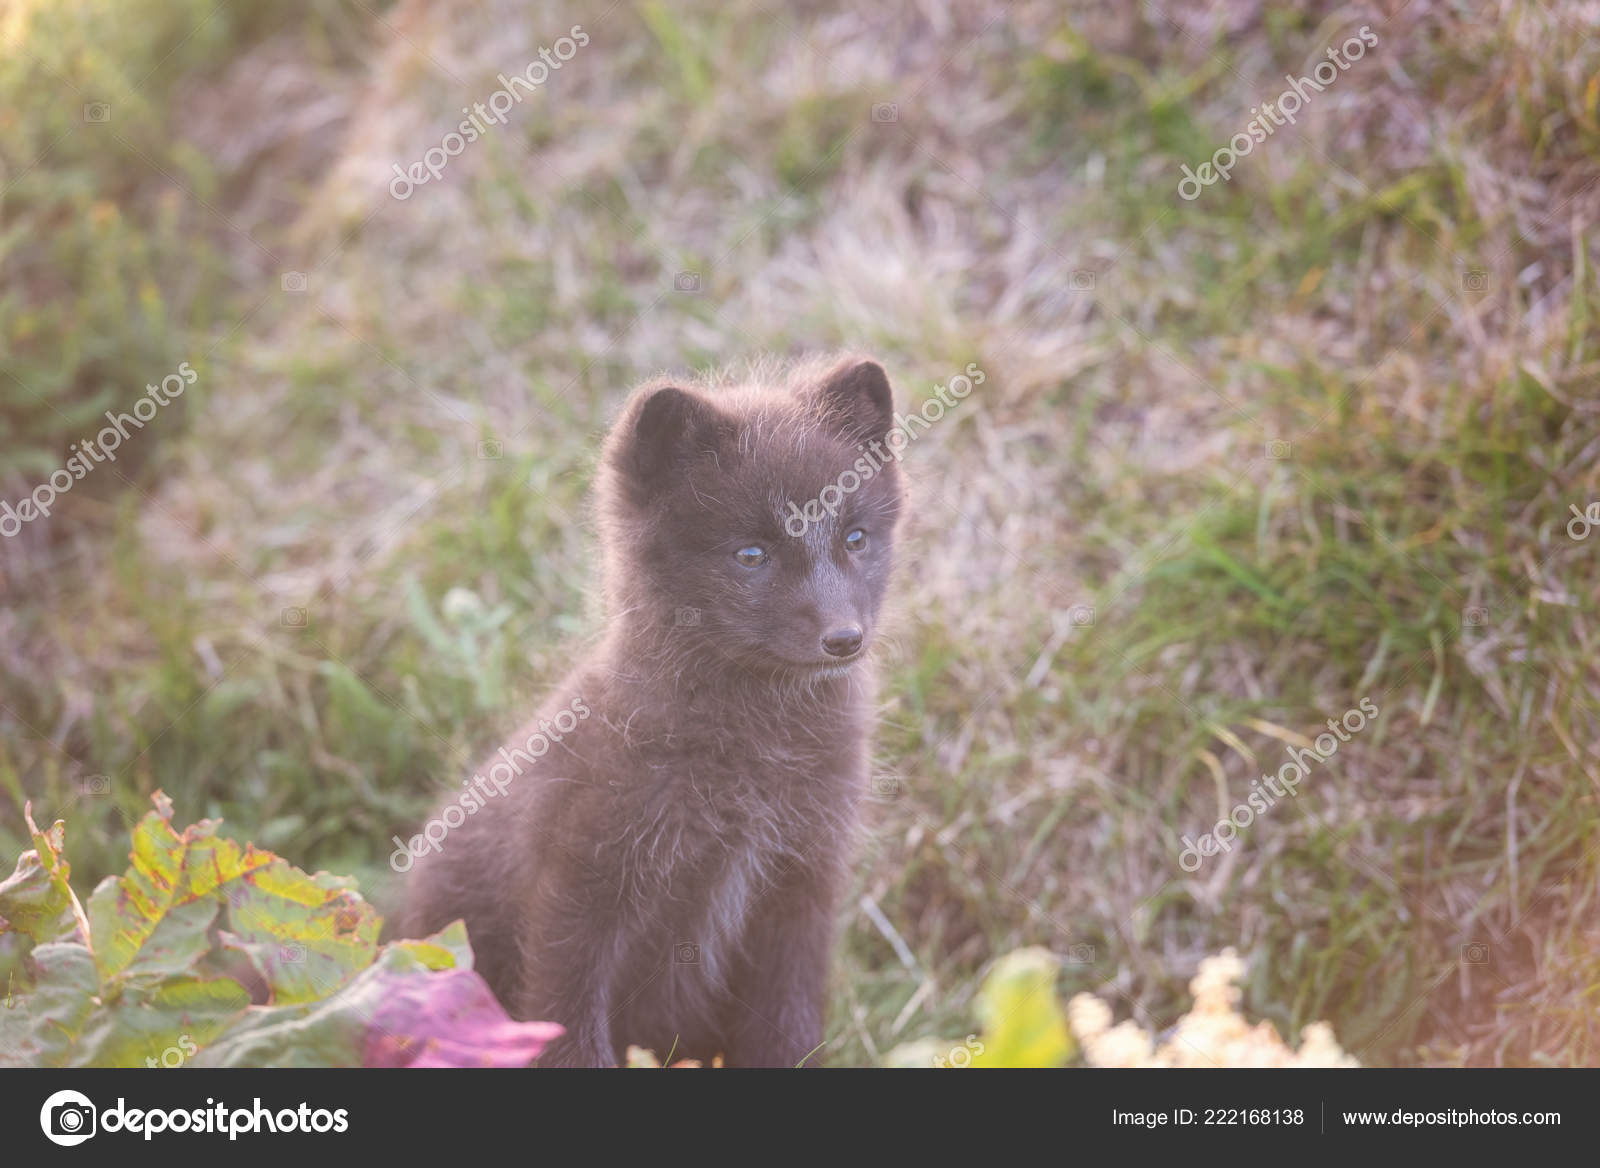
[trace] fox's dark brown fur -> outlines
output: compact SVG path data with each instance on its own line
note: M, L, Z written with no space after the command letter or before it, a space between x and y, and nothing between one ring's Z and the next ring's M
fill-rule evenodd
M860 461L893 425L892 392L880 365L852 359L718 387L644 386L633 395L605 444L598 485L608 622L604 642L566 677L540 714L491 763L516 775L414 864L402 928L418 936L464 917L480 970L514 1017L559 1021L567 1030L540 1065L616 1065L628 1044L703 1059L720 1053L733 1065L797 1065L820 1045L832 927L852 850L857 804L867 785L873 687L865 655L878 621L902 499L898 467L882 444L864 477ZM793 517L819 496L835 501L837 513L805 526ZM590 715L559 735L551 719L581 705ZM516 747L544 733L552 740L536 762ZM865 480L853 491L822 493L852 469Z

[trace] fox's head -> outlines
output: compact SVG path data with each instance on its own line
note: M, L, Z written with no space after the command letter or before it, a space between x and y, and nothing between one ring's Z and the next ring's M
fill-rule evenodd
M780 386L746 384L708 390L655 382L636 391L607 441L601 483L602 510L606 527L608 594L624 624L653 623L675 645L714 652L754 674L820 676L839 673L864 657L872 641L890 572L895 529L903 502L898 464L907 437L896 433L892 392L884 370L877 362L852 357L827 368L796 371Z

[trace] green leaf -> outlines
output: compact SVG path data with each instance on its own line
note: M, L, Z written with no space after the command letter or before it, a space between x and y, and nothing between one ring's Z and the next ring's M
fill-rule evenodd
M373 961L381 922L375 911L352 890L350 881L321 873L311 877L280 859L243 880L228 893L230 931L221 934L225 946L244 952L267 982L274 1004L284 1005L324 998Z
M474 958L469 945L464 921L458 920L428 939L396 941L393 945L410 953L427 968L434 971L454 968L473 969Z
M250 1006L250 996L243 986L229 978L180 977L168 980L148 992L136 990L91 1015L72 1052L70 1066L140 1067L162 1062L165 1051L173 1047L184 1053L206 1047Z
M202 820L177 834L170 825L172 802L158 790L155 796L157 810L146 815L133 830L132 866L124 876L106 878L91 895L88 911L94 954L103 981L118 978L153 981L189 971L211 947L207 932L221 905L224 890L277 860L274 856L217 836L218 821Z
M74 925L69 898L62 890L50 870L41 861L37 851L28 851L19 856L14 873L0 884L0 932L14 931L36 942L54 941L71 932ZM63 825L59 821L51 830L52 834L62 829Z
M30 955L37 985L30 994L10 999L0 1011L0 1067L21 1066L66 1066L75 1041L97 1003L99 980L90 951L82 945L66 942L40 944Z
M473 966L465 928L459 921L431 938L378 947L379 918L347 878L302 872L275 855L217 836L218 823L203 820L178 833L171 826L172 803L158 791L155 809L134 828L130 870L101 882L90 898L86 917L66 883L62 824L43 834L28 821L36 846L0 887L0 899L13 919L0 930L0 964L6 1001L0 1011L0 1066L171 1066L172 1050L204 1065L401 1066L523 1066L562 1030L552 1023L512 1021ZM222 971L244 972L247 965L258 974L270 1004L253 1006L246 985Z
M70 866L63 856L65 829L63 821L57 820L47 832L42 832L33 822L30 802L24 806L24 818L35 848L19 856L14 873L0 885L0 933L15 931L36 943L60 940L71 933L81 920L81 909L69 886Z
M454 965L456 952L465 953L465 930L459 921L440 934L421 942L398 942L385 947L375 962L333 995L319 1002L250 1009L241 1023L198 1055L196 1065L211 1067L260 1066L322 1067L331 1066L525 1066L562 1028L550 1023L520 1023L509 1020L478 973Z
M307 1001L333 991L375 954L379 918L343 878L307 875L273 855L216 835L219 823L205 819L177 834L170 825L171 802L158 793L157 808L134 829L131 870L121 878L107 878L90 897L89 918L97 964L103 981L148 986L166 979L198 973L197 966L212 949L211 926L226 909L226 943L246 953L278 1002Z
M1077 1051L1055 993L1057 959L1045 948L1028 948L1009 953L997 961L979 992L975 1005L983 1032L964 1041L932 1038L916 1040L896 1047L884 1057L884 1065L891 1068L966 1067L1042 1068L1063 1066Z
M123 976L132 981L152 983L191 970L211 948L207 932L220 907L212 898L184 901L146 899L149 889L131 873L122 877L107 877L89 897L88 912L98 969L105 980Z
M1072 1057L1075 1048L1055 993L1057 961L1046 949L1034 947L1015 951L998 960L977 996L977 1011L982 1027L983 1052L974 1054L973 1065L988 1067L1060 1067Z

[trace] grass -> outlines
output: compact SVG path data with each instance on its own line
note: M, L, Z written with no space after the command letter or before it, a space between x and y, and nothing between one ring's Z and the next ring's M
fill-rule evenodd
M1384 5L1363 16L1228 4L1022 12L977 3L863 12L810 3L773 15L752 1L584 7L400 3L355 28L329 15L221 39L151 99L175 158L208 132L177 113L225 100L275 76L287 127L214 162L205 205L180 189L168 221L143 215L164 182L136 157L100 163L59 214L110 204L157 291L198 306L169 318L159 351L202 370L184 424L148 446L146 471L104 497L69 495L44 534L0 542L0 854L21 850L20 804L65 819L79 876L122 869L128 823L163 786L186 819L209 815L304 866L354 872L381 903L391 842L549 684L599 623L587 495L597 437L627 388L650 373L835 346L880 353L908 404L974 360L987 380L912 451L916 498L888 645L869 841L843 918L826 1060L864 1064L911 1037L967 1034L975 986L998 953L1040 943L1064 957L1062 993L1093 989L1155 1031L1181 1014L1197 960L1234 944L1251 965L1246 1008L1291 1034L1320 1018L1367 1064L1592 1064L1600 1054L1592 1011L1597 808L1596 545L1567 536L1568 506L1600 498L1594 268L1583 238L1600 205L1599 53L1576 4ZM592 40L543 90L403 204L384 194L390 163L415 160L476 100L580 19ZM1364 22L1381 42L1283 130L1192 203L1176 196L1180 164L1204 161L1269 98ZM1367 696L1381 714L1192 877L1176 858L1286 755ZM222 263L203 296L179 277L168 223L195 221ZM113 344L114 394L136 394L150 364L138 337ZM38 204L76 172L50 157L37 163ZM27 307L37 290L6 260L5 303ZM285 271L308 273L306 293L283 291Z

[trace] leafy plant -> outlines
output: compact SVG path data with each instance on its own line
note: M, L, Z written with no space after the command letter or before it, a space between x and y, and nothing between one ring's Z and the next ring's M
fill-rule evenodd
M1011 952L998 959L979 991L976 1005L982 1031L963 1042L938 1039L925 1039L900 1045L886 1055L886 1065L899 1068L942 1067L1059 1067L1073 1058L1076 1048L1054 991L1058 962L1046 949L1031 947Z
M129 871L102 881L83 906L70 886L63 822L41 832L24 810L34 848L20 856L13 875L0 884L0 981L5 982L6 1009L0 1011L0 1066L151 1066L167 1050L193 1051L195 1064L215 1066L524 1066L563 1030L555 1023L510 1021L478 974L460 921L429 939L378 945L380 918L347 878L306 874L273 854L217 835L220 821L203 820L179 832L171 827L172 803L157 791L154 809L135 827Z

